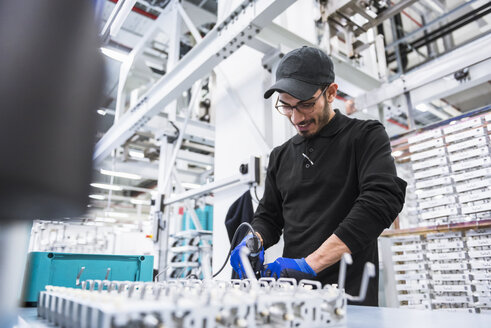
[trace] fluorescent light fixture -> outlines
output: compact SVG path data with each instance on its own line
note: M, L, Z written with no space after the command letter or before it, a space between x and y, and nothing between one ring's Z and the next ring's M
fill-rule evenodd
M90 226L103 226L103 224L104 223L100 222L88 221L90 222L86 222L85 225Z
M426 112L431 109L427 104L423 103L416 105L415 107L418 111L422 112Z
M91 183L90 185L93 187L101 189L111 190L116 191L121 191L124 189L120 186L107 184L99 183Z
M392 152L392 156L394 157L398 157L402 155L403 153L403 151L399 150Z
M125 218L129 217L129 214L127 213L116 212L112 212L106 211L105 214L106 216L118 218Z
M96 194L93 194L89 195L89 197L90 198L98 200L104 200L105 198L105 196L103 195Z
M129 150L128 154L132 157L139 158L143 158L141 159L145 158L144 152L143 151L133 150Z
M201 185L192 183L187 183L185 182L181 184L182 186L182 187L190 189L195 189L201 187Z
M100 169L100 173L106 175L113 176L130 179L136 180L140 180L141 178L141 176L134 174L122 172L106 170L104 169Z
M113 218L100 217L96 217L95 220L96 222L100 222L113 223L117 222L117 220Z
M137 205L151 205L151 201L149 200L136 199L132 199L131 198L130 203Z
M116 50L103 47L101 47L101 52L108 57L118 61L123 62L127 59L128 56L125 54Z

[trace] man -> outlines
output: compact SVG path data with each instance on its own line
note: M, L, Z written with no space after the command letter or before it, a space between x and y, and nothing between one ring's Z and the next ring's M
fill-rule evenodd
M324 284L337 283L340 259L343 253L352 253L353 264L347 268L346 291L352 295L358 295L363 269L366 262L373 262L377 268L377 277L371 280L363 305L378 306L378 259L377 238L385 228L389 227L402 208L405 196L406 182L397 177L388 137L382 124L374 120L364 121L350 118L331 108L338 87L334 82L333 63L327 55L317 48L303 47L285 55L280 62L276 74L276 82L263 96L268 99L275 91L279 93L275 106L277 110L288 118L299 133L271 152L267 173L264 195L255 213L252 224L265 249L277 243L283 230L285 246L282 257L264 267L263 275L267 276L317 279ZM241 271L237 262L237 247L232 255L232 265L236 271Z

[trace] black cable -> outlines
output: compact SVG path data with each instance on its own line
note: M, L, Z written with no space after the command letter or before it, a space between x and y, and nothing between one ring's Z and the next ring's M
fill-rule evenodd
M259 239L254 230L252 226L247 222L242 222L236 230L232 239L231 245L226 259L224 263L218 272L213 275L212 278L214 278L219 274L220 274L228 262L229 259L232 251L234 249L239 230L244 226L248 227L251 232L252 232L253 236L253 238L255 238Z

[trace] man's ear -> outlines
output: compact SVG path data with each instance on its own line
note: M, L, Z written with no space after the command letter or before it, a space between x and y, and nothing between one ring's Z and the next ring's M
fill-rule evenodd
M335 83L331 83L327 89L326 91L327 99L328 103L332 103L334 100L337 94L338 85Z

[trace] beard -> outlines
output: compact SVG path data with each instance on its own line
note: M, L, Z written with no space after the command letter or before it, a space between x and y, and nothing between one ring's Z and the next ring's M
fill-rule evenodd
M331 113L330 104L326 101L325 105L322 111L318 117L303 121L298 124L302 124L309 123L311 122L317 125L317 130L313 132L305 131L298 131L299 134L303 137L309 139L314 137L319 133L322 128L328 124L331 118L330 111Z

